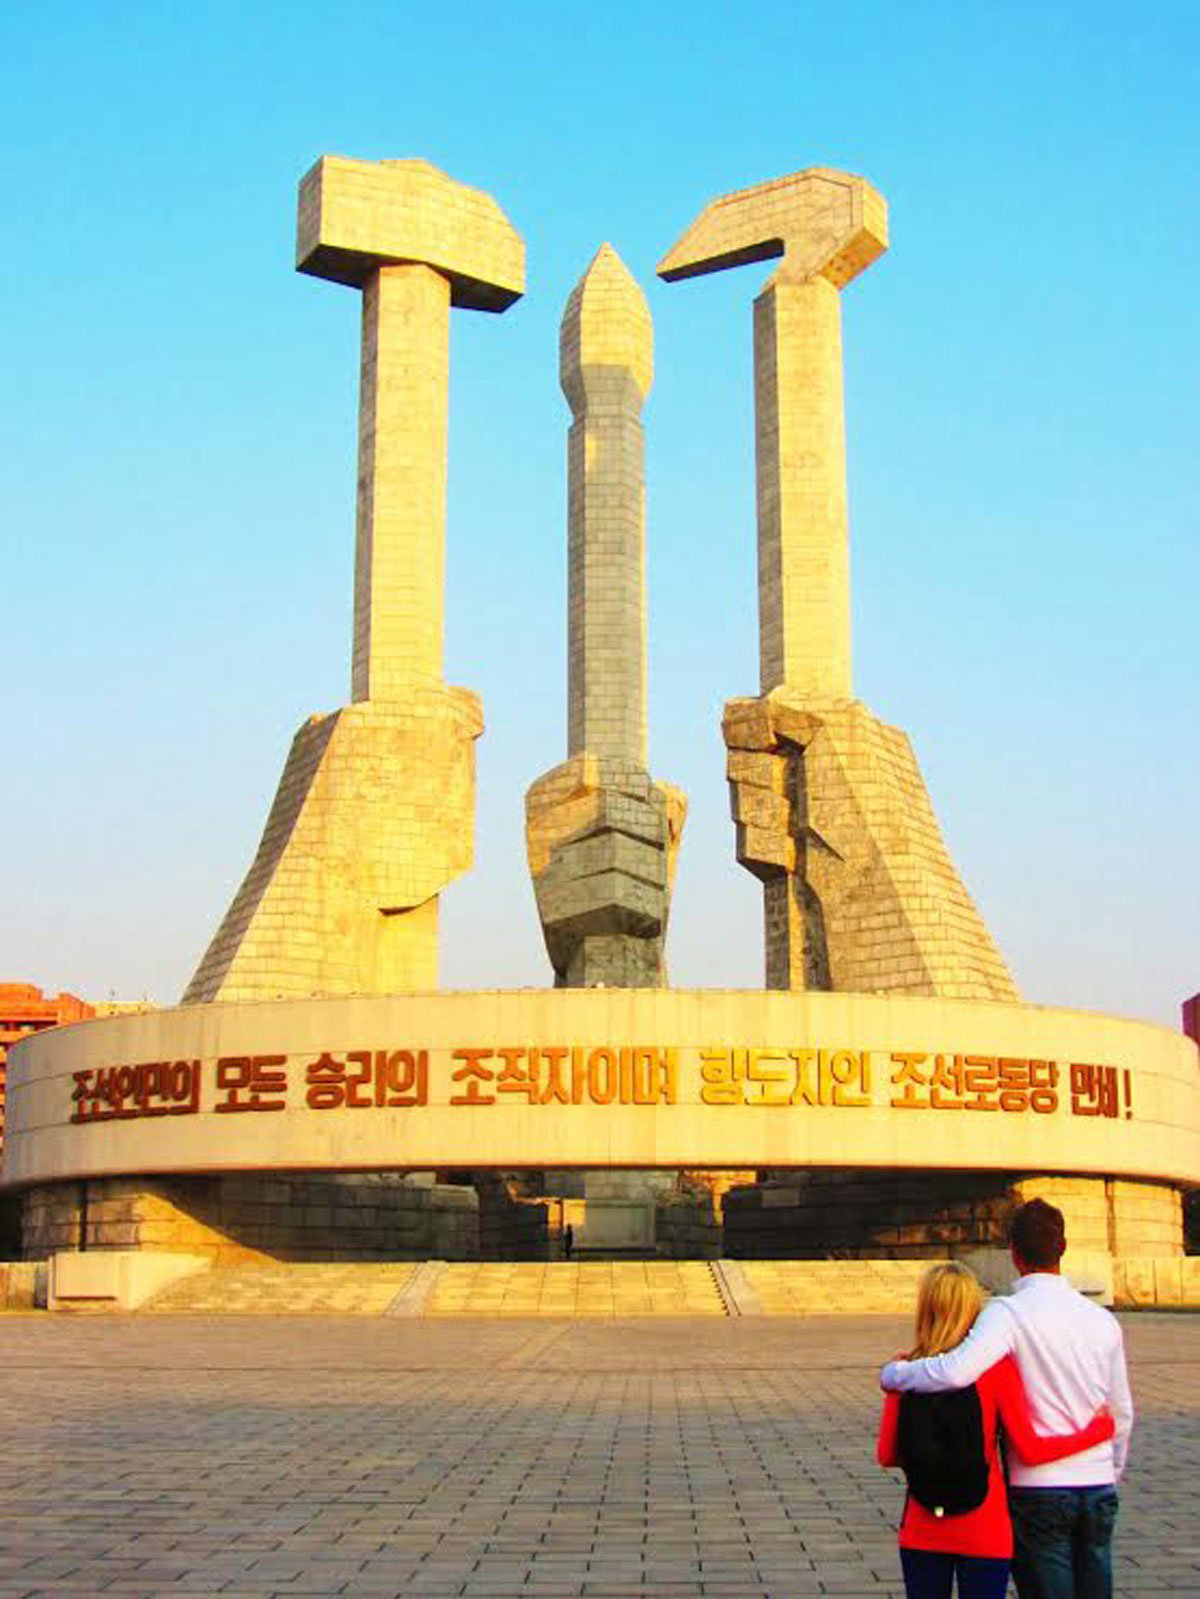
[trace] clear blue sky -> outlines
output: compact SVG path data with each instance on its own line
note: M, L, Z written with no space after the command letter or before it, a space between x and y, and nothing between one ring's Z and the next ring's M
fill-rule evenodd
M953 854L1029 998L1176 1021L1178 999L1200 987L1200 780L1195 697L1200 664L1198 211L1200 8L1192 3L878 3L409 5L403 3L63 4L1 5L0 494L6 673L0 976L102 997L176 999L250 860L294 728L347 698L358 332L356 295L291 271L296 181L318 155L421 156L496 196L528 243L528 296L503 318L458 314L453 330L447 675L484 696L476 871L444 897L443 982L460 987L549 980L522 851L524 787L565 754L565 405L556 385L556 335L564 299L598 244L609 238L646 289L656 322L657 380L647 408L653 769L691 795L670 948L676 983L733 987L761 982L760 889L734 865L718 720L725 698L756 690L750 304L765 267L667 288L653 279L654 262L711 196L817 163L865 173L890 200L893 249L844 295L857 693L912 736Z

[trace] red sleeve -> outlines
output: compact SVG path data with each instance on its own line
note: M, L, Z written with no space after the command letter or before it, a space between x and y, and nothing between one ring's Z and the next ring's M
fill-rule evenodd
M898 1433L901 1396L899 1392L889 1392L885 1394L877 1443L877 1460L880 1465L885 1467L900 1466L898 1454Z
M990 1373L995 1382L996 1403L1006 1436L1023 1462L1028 1465L1046 1464L1079 1452L1111 1438L1115 1430L1112 1416L1097 1416L1082 1429L1073 1433L1053 1436L1040 1434L1034 1430L1018 1368L1011 1357L1004 1357Z

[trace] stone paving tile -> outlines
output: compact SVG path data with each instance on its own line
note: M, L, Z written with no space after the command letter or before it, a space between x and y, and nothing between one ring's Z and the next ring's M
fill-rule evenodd
M898 1481L873 1465L877 1363L904 1339L907 1323L893 1318L542 1320L138 1316L123 1318L15 1317L0 1322L0 1398L6 1431L0 1461L0 1599L103 1595L107 1599L396 1599L400 1595L486 1599L810 1599L900 1599L894 1528L902 1497ZM1200 1538L1192 1487L1200 1470L1200 1317L1145 1315L1126 1319L1141 1421L1117 1541L1121 1599L1169 1594L1200 1596Z
M620 1317L670 1315L726 1315L725 1308L710 1266L704 1262L638 1261L598 1262L566 1262L450 1263L443 1268L424 1313L431 1316L556 1317Z
M257 1262L246 1265L219 1267L187 1277L163 1290L142 1308L141 1314L380 1315L410 1279L416 1267L411 1263L288 1263L284 1265Z
M915 1302L917 1285L929 1263L922 1261L840 1261L748 1260L737 1263L756 1299L762 1315L794 1315L852 1313L857 1315L894 1312L897 1305Z

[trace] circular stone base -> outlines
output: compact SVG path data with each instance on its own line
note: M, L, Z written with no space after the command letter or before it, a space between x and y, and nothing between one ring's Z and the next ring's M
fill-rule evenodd
M1000 1003L852 994L592 989L432 994L196 1006L83 1022L30 1038L10 1054L3 1180L18 1187L87 1177L165 1174L643 1168L839 1172L852 1190L863 1172L1049 1174L1062 1178L1184 1187L1200 1178L1200 1076L1195 1043L1164 1028L1097 1015ZM875 1202L862 1192L841 1200L868 1207Z

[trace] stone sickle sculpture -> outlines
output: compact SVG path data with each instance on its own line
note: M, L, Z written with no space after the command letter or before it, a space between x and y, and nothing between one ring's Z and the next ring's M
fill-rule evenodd
M949 858L911 747L903 733L880 722L852 696L847 507L839 292L887 248L887 214L884 199L861 177L817 167L713 201L662 260L657 271L669 281L780 257L782 262L754 303L754 327L760 655L760 694L727 703L723 725L739 862L763 881L767 987L782 989L894 990L950 996L1016 999L1013 981Z

